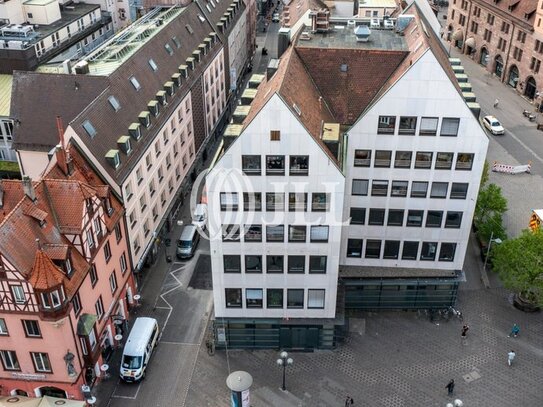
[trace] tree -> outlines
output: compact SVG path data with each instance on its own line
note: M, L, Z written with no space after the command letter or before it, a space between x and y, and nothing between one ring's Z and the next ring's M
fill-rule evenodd
M493 263L493 269L498 272L499 276L505 287L519 294L525 299L534 304L543 306L543 232L539 230L532 232L524 230L520 236L514 239L510 239L500 244L496 244L492 246Z
M483 189L484 185L485 186L489 179L489 166L490 168L488 161L485 160L481 177L480 185L480 189Z
M474 221L478 230L479 238L485 241L489 241L491 234L502 239L506 238L505 229L502 222L502 216L507 210L507 201L502 194L501 188L495 184L489 184L485 187L480 189L476 205L474 216Z

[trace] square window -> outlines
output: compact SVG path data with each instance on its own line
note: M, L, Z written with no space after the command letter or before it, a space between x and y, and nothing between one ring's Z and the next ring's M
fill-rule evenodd
M261 194L260 192L256 192L252 193L243 193L244 205L244 211L261 211L262 209Z
M466 199L467 195L468 187L469 183L455 183L453 182L451 186L450 197L452 199Z
M261 156L257 155L242 155L242 171L247 175L261 175Z
M400 117L399 126L399 134L402 135L414 135L416 130L417 118L418 117Z
M447 198L448 183L444 182L433 182L432 185L430 196L432 198Z
M386 240L385 243L383 257L385 259L398 259L399 253L400 241L393 240Z
M379 116L378 126L377 133L380 134L394 134L395 130L395 126L396 118L395 116Z
M324 309L325 301L325 290L323 289L308 289L308 309Z
M443 136L457 136L459 127L460 119L458 118L443 118L441 127L441 131L440 135Z
M419 242L415 241L404 241L403 245L402 256L402 260L416 260L417 258Z
M408 181L393 181L392 184L391 196L396 197L406 197L407 195L408 185Z
M266 211L284 211L285 207L284 200L284 193L266 193Z
M390 167L391 163L391 157L392 153L391 151L377 150L375 153L374 167L386 167L386 168Z
M245 272L248 273L262 273L263 270L262 265L262 256L258 255L246 255L245 258Z
M309 261L309 273L318 274L322 274L326 273L327 263L327 256L310 256Z
M267 255L266 258L267 264L266 269L267 273L283 273L284 269L284 256L280 255Z
M374 196L387 196L388 194L388 184L389 184L388 180L373 180L372 183L372 190L371 195Z
M419 131L419 135L434 136L437 134L438 123L439 119L435 117L422 117Z
M309 156L294 156L290 155L290 162L289 175L308 175L309 161Z
M262 308L263 304L263 290L261 289L251 289L247 288L246 291L246 307L249 308Z
M226 307L229 308L241 308L242 306L242 300L241 289L239 288L226 288L225 291Z
M415 197L426 198L427 194L428 184L428 182L422 181L414 181L412 182L411 191L411 197Z
M471 170L472 168L474 158L474 154L470 153L458 153L456 163L455 169L458 170Z
M396 151L395 156L394 168L410 168L411 164L412 156L412 152L410 151Z
M269 242L284 242L284 225L267 225L266 228L266 241Z
M355 150L354 157L354 166L357 167L370 167L371 161L371 150Z
M17 356L15 351L7 350L1 350L0 352L0 356L4 369L9 371L12 370L16 371L20 370L20 367Z
M261 242L262 240L262 226L260 225L245 225L244 236L244 241L247 242Z
M366 241L366 245L365 258L378 258L380 257L381 247L381 240L371 240L371 239Z
M39 326L39 322L35 320L22 320L23 325L26 337L41 337L41 332Z
M223 258L224 268L224 272L227 273L241 273L241 260L239 255L224 255Z
M429 261L434 261L436 256L437 246L437 242L423 242L420 256L420 260Z
M302 289L287 289L287 308L303 308L304 306L304 290Z
M238 193L234 192L221 192L220 195L220 199L221 211L237 211L239 202L238 199Z
M226 242L239 242L240 238L240 225L222 225L222 240Z
M450 169L452 168L452 164L454 153L444 152L438 152L436 155L436 159L435 168L438 169Z
M307 229L305 225L301 226L290 225L289 228L289 237L288 235L289 242L305 242L306 240L306 229Z
M285 156L279 155L266 155L266 175L285 175Z
M47 353L35 352L31 352L33 362L35 369L36 372L44 372L48 373L52 372L51 366L48 354Z
M329 226L317 225L319 226L311 226L310 233L310 241L313 242L328 242L329 228Z
M455 252L456 248L456 243L447 243L443 242L445 243L441 243L441 246L439 256L439 261L443 261L450 262L454 261Z
M427 212L426 227L435 227L440 228L442 223L443 215L443 211L432 211L432 210Z
M307 209L307 193L289 193L289 211L306 211Z
M350 208L350 224L354 224L363 225L365 224L366 210L365 208Z
M283 308L284 306L283 301L283 289L267 289L267 308Z
M316 192L312 193L312 211L315 212L320 212L327 211L329 210L329 206L330 198L331 194L327 193L314 193Z
M347 250L347 257L354 257L361 258L363 240L361 239L348 239Z
M448 211L446 215L445 228L460 228L461 226L462 217L463 213L462 212L452 211Z
M9 334L6 323L4 318L0 318L0 335L7 335Z
M389 209L388 213L388 217L387 226L403 226L404 210L402 209Z
M367 196L368 194L368 186L369 182L368 180L358 179L353 179L352 184L352 195L359 196Z
M293 274L304 274L305 272L305 256L295 255L291 256L288 256L288 273Z
M280 141L280 136L281 134L279 130L271 130L270 133L270 140L273 141Z
M383 225L384 223L385 213L385 209L380 209L372 208L369 210L369 214L368 225Z
M409 210L408 213L406 226L410 226L421 227L422 225L424 211L420 210Z
M427 169L431 168L432 163L433 153L431 152L416 152L415 168L423 169Z

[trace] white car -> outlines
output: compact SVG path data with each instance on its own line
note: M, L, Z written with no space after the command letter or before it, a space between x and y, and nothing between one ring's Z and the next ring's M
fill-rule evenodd
M272 18L272 22L277 23L280 21L280 17L279 13L274 13Z
M490 133L494 135L503 135L505 134L505 130L504 128L498 120L493 116L489 115L490 116L485 116L483 119L483 124L485 128L487 128Z

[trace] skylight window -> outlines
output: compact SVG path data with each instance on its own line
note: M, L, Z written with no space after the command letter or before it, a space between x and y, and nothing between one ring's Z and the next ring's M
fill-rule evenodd
M209 13L211 13L211 8L208 3L207 5L206 3L206 7Z
M172 36L172 41L178 49L181 48L181 44L179 40L175 35L173 38Z
M194 32L191 26L187 24L186 27L187 31L191 34L195 33Z
M203 23L206 21L204 17L200 14L198 14L198 16L199 20Z
M171 56L173 55L173 50L171 46L167 43L164 46L164 47L167 53Z
M109 96L108 100L110 104L115 111L119 111L121 107L119 102L116 98L116 97L112 95L113 96Z
M148 62L149 65L153 71L157 71L158 67L154 60L153 59L149 59Z
M138 92L140 88L141 90L141 86L137 79L133 76L129 79L133 86Z
M214 2L212 1L214 0L210 0L210 2L213 8L217 7L216 6ZM217 0L217 4L218 2L218 0Z
M97 133L96 130L92 124L89 120L85 120L82 125L82 126L87 133L91 138L93 138L95 137Z

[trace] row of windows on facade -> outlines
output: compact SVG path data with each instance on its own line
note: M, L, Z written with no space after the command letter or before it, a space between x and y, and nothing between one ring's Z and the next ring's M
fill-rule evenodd
M361 258L363 253L365 258L370 259L399 259L401 242L397 240L385 240L384 243L380 240L366 239L365 248L365 252L363 252L363 247L364 239L348 239L346 256L350 258ZM412 260L435 261L438 247L438 242L422 242L422 246L419 241L404 241L401 253L401 260ZM444 262L453 262L457 244L450 242L441 242L438 260Z
M49 354L42 352L29 352L34 367L35 373L52 373L52 367L49 358ZM21 367L18 359L16 351L10 350L0 350L0 357L4 370L9 371L21 371Z
M450 199L466 199L469 183L452 183L449 191L449 182L432 182L430 190L430 198L446 199L448 194ZM371 196L389 196L389 184L391 184L390 193L390 197L407 197L409 181L392 181L391 183L387 180L372 180L371 187ZM416 198L426 198L428 194L429 181L412 181L410 196ZM355 196L367 196L369 191L369 180L365 179L353 179L351 193Z
M288 211L307 211L308 207L308 193L302 193L292 192L288 194ZM331 193L313 192L311 195L311 211L316 212L323 212L329 210ZM243 207L244 211L262 211L262 193L258 192L252 192L250 193L243 193ZM239 207L239 196L237 192L222 192L220 196L221 211L238 211ZM285 193L266 193L266 211L285 211Z
M327 269L327 256L317 255L303 256L305 255L291 255L287 256L279 255L265 255L266 273L271 274L280 274L285 272L285 256L287 260L287 267L286 269L289 274L305 274L307 268L309 274L325 274ZM246 273L263 273L263 255L244 255L244 266L243 271ZM223 255L223 268L225 273L242 273L242 266L241 255Z
M434 153L426 151L415 151L414 169L431 169L433 163L433 168L437 170L447 170L452 169L454 158L454 152L436 152L434 161ZM411 169L413 161L413 151L395 151L393 164L394 168ZM377 150L374 152L373 167L386 168L390 168L392 164L392 151L388 150ZM372 150L368 150L356 149L354 156L354 167L370 167L372 160ZM456 157L455 170L471 170L473 165L474 157L474 153L457 153Z
M289 162L289 175L308 175L309 171L309 155L290 155L288 160ZM286 155L265 155L266 175L285 175L285 169ZM262 175L262 159L260 155L242 155L242 171L247 175Z
M439 128L439 136L457 137L460 123L460 118L442 118L440 130L439 127L440 118L436 117L423 117L419 118L415 116L400 116L398 121L396 116L379 116L377 130L377 134L388 134L411 135L417 134L421 136L436 136Z
M286 304L286 309L324 309L325 305L325 289L307 289L307 302L305 296L306 290L297 288L287 289ZM271 309L280 309L285 308L284 289L280 288L268 288L266 291L266 308ZM247 288L245 291L245 308L264 308L264 289L258 288ZM243 308L242 288L225 288L225 296L226 308Z
M441 228L443 224L444 211L438 210L430 210L426 211L426 222L424 223L424 210L388 209L387 226L395 226L422 227L425 223L425 227L432 228ZM364 208L352 207L350 210L350 224L355 225L366 225L367 211L369 213L367 221L367 225L383 226L385 222L386 209L382 208L370 208L368 211ZM446 211L444 228L460 228L463 214L463 212L455 211ZM404 215L407 210L407 217Z
M222 240L225 242L239 242L242 234L245 242L262 242L262 225L244 225L243 230L240 225L222 225ZM307 225L288 225L288 242L306 243L307 239ZM324 243L328 242L329 236L329 226L325 225L318 225L314 226L310 226L310 231L309 235L311 243ZM266 228L266 242L284 242L284 225L268 225Z

